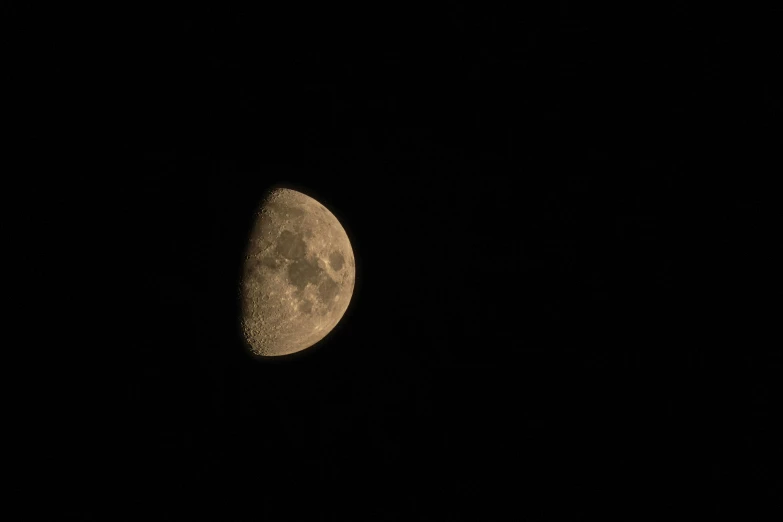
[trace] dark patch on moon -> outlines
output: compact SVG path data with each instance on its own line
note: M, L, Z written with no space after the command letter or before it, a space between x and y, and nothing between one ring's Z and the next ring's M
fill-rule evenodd
M342 255L339 251L335 251L330 254L329 259L329 263L333 270L338 271L343 267L344 263L344 259Z
M308 314L312 313L313 305L312 301L306 300L300 303L298 307L299 311L303 313Z
M308 283L315 284L318 280L321 269L314 262L303 259L299 259L291 264L288 269L288 279L293 285L300 289L304 289Z
M276 250L281 256L292 260L302 258L306 255L306 244L303 238L298 234L296 234L288 230L284 230L278 239L276 246Z
M256 261L257 264L271 269L276 269L280 267L282 263L277 257L266 256Z
M252 257L247 259L244 267L246 274L251 274L255 272L257 268L262 264L260 259Z
M332 305L334 299L337 295L339 291L339 284L330 278L328 277L319 285L318 292L320 297L323 302L328 305Z

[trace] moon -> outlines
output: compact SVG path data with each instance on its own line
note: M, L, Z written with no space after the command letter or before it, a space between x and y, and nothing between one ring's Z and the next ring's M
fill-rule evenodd
M328 335L339 322L348 308L353 293L355 281L355 258L347 233L336 217L318 201L300 192L285 188L275 188L267 193L260 205L247 247L240 287L242 333L252 355L264 357L287 355L307 349Z

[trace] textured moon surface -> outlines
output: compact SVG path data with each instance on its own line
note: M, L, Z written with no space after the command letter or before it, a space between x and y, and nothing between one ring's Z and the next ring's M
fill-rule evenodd
M241 320L243 335L252 353L259 356L281 356L301 351L323 339L339 322L347 309L353 293L355 278L355 260L349 238L337 218L318 201L300 192L290 189L278 188L269 192L260 205L247 248L241 285Z

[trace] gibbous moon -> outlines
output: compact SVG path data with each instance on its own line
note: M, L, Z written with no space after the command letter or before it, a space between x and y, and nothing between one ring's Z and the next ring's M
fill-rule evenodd
M281 356L301 351L323 339L339 322L347 309L353 293L355 280L355 262L352 248L347 234L335 216L316 200L295 190L278 188L268 193L261 203L247 248L241 285L241 321L243 334L251 352L259 356Z

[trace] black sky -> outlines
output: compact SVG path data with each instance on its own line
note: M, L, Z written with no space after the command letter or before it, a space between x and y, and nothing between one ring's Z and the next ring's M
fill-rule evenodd
M771 18L750 20L688 7L611 12L555 1L509 13L461 8L416 13L377 8L303 13L304 7L106 13L79 69L61 66L76 82L69 87L94 106L102 176L84 183L87 206L76 208L83 239L67 302L86 306L70 326L74 347L57 371L63 383L53 395L53 431L39 479L52 491L59 520L469 521L742 518L756 520L779 504L781 485L772 468L780 356L741 324L702 314L766 284L758 273L769 238L759 230L768 209L737 183L746 170L765 171L764 152L780 138L770 130L780 116L780 97L770 75ZM334 210L350 234L357 260L357 290L341 325L315 349L291 361L264 364L247 358L238 335L236 289L251 219L265 189L276 183L296 184Z

